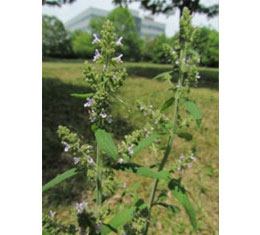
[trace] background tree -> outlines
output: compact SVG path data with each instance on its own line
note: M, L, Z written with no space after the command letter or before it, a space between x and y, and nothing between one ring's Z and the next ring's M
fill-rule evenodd
M201 27L200 29L199 27L199 35L197 38L194 49L198 52L201 58L200 64L204 66L211 67L218 67L219 65L219 34L216 30L205 27Z
M72 3L77 0L42 0L42 5L46 5L57 6L62 6L60 5L68 3Z
M85 32L80 31L76 31L71 34L71 41L73 54L77 57L84 58L89 58L93 57L94 52L95 48L93 44L92 43L92 35L89 34Z
M69 36L62 22L57 18L53 16L51 16L43 15L42 20L42 43L43 57L68 57L71 53L71 49Z
M148 0L113 0L113 3L120 6L125 5L125 6L129 3L135 2L140 2L142 7L145 9L149 10L154 14L159 13L163 13L168 14L174 12L174 10L179 9L180 13L180 18L182 15L184 7L188 8L191 14L196 13L206 14L209 17L213 17L217 15L218 15L219 9L218 4L215 4L211 6L206 6L200 2L202 1L200 0Z
M124 58L131 61L136 61L140 60L141 54L141 46L142 42L138 34L136 24L134 19L130 12L127 8L123 7L118 7L111 11L106 18L104 17L93 19L91 20L90 25L92 29L92 32L98 34L101 30L101 28L105 20L108 19L114 24L117 34L122 36L123 38L122 42L123 46L120 50L122 50L120 52L124 54L123 58Z

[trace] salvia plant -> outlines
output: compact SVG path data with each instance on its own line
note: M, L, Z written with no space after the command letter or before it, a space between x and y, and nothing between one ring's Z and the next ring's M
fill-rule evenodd
M137 102L136 111L140 112L144 117L145 122L142 127L125 136L121 142L115 142L110 134L112 127L113 118L110 109L110 105L113 99L127 106L127 102L117 97L117 93L127 76L126 70L118 65L122 63L123 55L116 52L123 44L123 38L116 36L114 26L110 21L106 21L99 35L95 35L92 43L97 46L92 62L102 64L102 71L97 72L91 63L86 62L84 73L87 85L91 88L92 93L84 94L73 94L75 98L85 99L81 107L87 109L89 121L96 140L94 146L86 143L81 136L64 126L59 126L58 134L64 147L64 151L70 153L73 168L58 176L42 187L44 192L65 180L79 174L84 174L94 194L88 201L81 201L77 202L71 214L77 218L77 224L64 224L53 210L43 216L43 234L107 234L111 233L122 234L148 234L153 207L157 206L164 207L173 212L178 211L178 207L165 203L169 191L183 207L187 214L194 230L197 230L196 213L181 182L181 176L185 169L190 168L193 161L196 161L196 150L194 146L187 152L174 159L174 164L165 169L166 164L171 152L174 139L179 138L191 140L191 134L183 133L182 128L190 126L191 121L195 121L199 127L203 118L195 103L189 99L190 87L195 86L200 77L197 68L199 57L190 50L193 41L196 36L196 32L191 23L191 17L187 8L185 8L180 23L179 39L173 48L168 44L163 45L165 53L172 65L172 70L166 73L161 74L155 77L164 80L169 84L169 89L172 94L170 98L164 102L162 106L157 108L150 104ZM154 179L149 199L141 199L137 192L140 182L131 187L121 183L116 177L115 171L123 171L129 173L129 177L133 174ZM106 203L107 198L111 197L116 190L121 190L121 197L129 196L132 205L124 205L124 209L118 212ZM149 145L157 161L148 166L143 166L135 162L134 156ZM158 191L159 180L165 185L165 189ZM164 112L172 107L172 116L168 117ZM185 115L179 112L180 106L187 111Z

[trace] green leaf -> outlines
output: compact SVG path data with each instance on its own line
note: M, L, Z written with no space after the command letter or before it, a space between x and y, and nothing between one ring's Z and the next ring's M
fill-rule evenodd
M175 215L176 213L180 212L180 209L176 206L170 205L166 203L160 202L158 202L153 205L156 205L161 206L165 208L171 212Z
M186 109L195 119L198 126L200 126L202 119L202 115L200 111L197 107L197 105L193 102L186 99L181 99L181 101Z
M157 80L161 80L162 79L167 80L171 79L171 77L172 71L167 71L169 72L164 72L154 77L153 79Z
M193 137L190 133L184 132L179 132L177 133L178 137L188 140L186 141L191 141Z
M131 207L131 208L125 210L119 213L112 218L110 222L102 227L102 229L101 234L104 235L109 233L113 231L113 232L117 233L117 229L127 223L131 221L133 217L133 213L134 213L136 209L135 207Z
M67 179L72 177L78 174L80 172L76 169L78 168L73 168L69 170L59 175L58 175L53 179L46 184L42 187L42 192L43 192L53 187Z
M85 99L86 98L92 97L94 94L94 93L83 94L79 94L73 93L75 94L71 94L72 97Z
M134 153L132 154L134 155L138 153L140 151L148 146L153 143L153 141L159 136L155 134L152 135L144 139L138 143L138 145L133 148Z
M97 142L98 146L107 154L112 157L116 160L118 159L118 152L115 144L112 138L109 133L108 134L105 130L99 129L97 131L96 129L95 135Z
M121 163L123 164L118 163L118 164L112 166L113 169L122 171L127 172L134 173L134 174L150 178L160 179L168 181L169 179L169 172L167 171L163 171L155 172L148 168L134 163Z
M174 103L175 97L172 97L166 101L165 102L162 106L161 108L161 112L162 112L168 108Z
M183 186L181 186L180 181L175 179L172 179L169 183L168 185L169 189L173 192L173 196L181 203L185 210L189 218L192 225L195 230L197 229L197 225L196 214L194 209L189 199Z

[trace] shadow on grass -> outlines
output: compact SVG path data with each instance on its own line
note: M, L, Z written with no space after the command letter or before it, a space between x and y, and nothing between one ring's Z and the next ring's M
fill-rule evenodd
M64 125L71 129L71 131L76 132L86 140L89 144L93 144L94 140L94 136L90 129L91 128L91 124L88 119L88 115L87 111L83 106L85 99L78 99L70 96L71 93L87 93L91 91L88 88L68 83L65 83L58 79L54 78L43 78L42 85L43 96L42 117L42 149L43 153L42 158L42 171L43 185L52 179L58 174L60 174L73 167L72 157L68 153L64 153L64 146L62 145L57 133L58 125ZM81 176L76 176L75 178L63 183L55 188L50 190L47 194L49 199L53 202L58 201L69 202L73 198L77 198L86 185L86 178ZM120 119L120 117L114 117L114 122L112 126L116 127L113 134L117 139L121 139L127 134L133 130L133 127L129 126L126 120Z

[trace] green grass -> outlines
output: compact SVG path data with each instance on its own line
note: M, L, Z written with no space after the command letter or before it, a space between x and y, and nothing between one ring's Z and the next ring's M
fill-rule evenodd
M56 133L59 124L65 125L83 135L90 144L95 139L89 129L90 125L87 118L87 113L83 106L84 100L79 100L70 96L71 93L84 93L89 91L85 85L82 72L84 65L81 61L57 61L43 63L43 184L73 166L71 157L63 152L63 147L60 143ZM197 161L183 176L183 182L186 187L197 212L199 228L197 234L218 234L218 69L200 68L202 80L198 88L191 89L191 98L196 101L203 115L203 121L200 129L192 126L193 142L197 147ZM120 91L119 96L128 102L131 106L135 105L136 100L140 100L158 107L170 96L165 83L150 79L159 73L171 70L169 65L156 65L145 63L125 63L129 73L129 77ZM87 186L80 176L63 183L43 196L44 210L52 209L58 211L58 215L66 222L73 222L70 212L73 203L88 196L84 191ZM151 224L150 234L158 235L173 234L190 234L191 226L186 215L183 210L173 217L164 207L153 208L153 217ZM113 124L113 136L118 140L135 128L142 126L145 120L137 113L128 113L124 107L114 102L111 109L115 120ZM138 191L140 196L148 200L153 180L122 173L117 173L118 177L129 186L139 181L143 183ZM173 145L173 149L167 166L171 166L178 155L192 148L191 143L177 138ZM154 157L148 148L135 157L135 161L148 166L154 161ZM180 207L171 195L169 195L168 202ZM117 194L113 198L114 202L121 195ZM163 189L164 185L160 183L158 187Z

